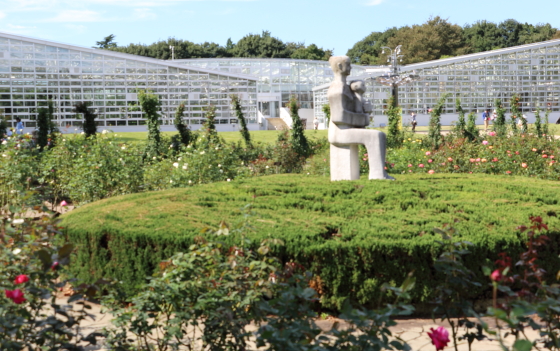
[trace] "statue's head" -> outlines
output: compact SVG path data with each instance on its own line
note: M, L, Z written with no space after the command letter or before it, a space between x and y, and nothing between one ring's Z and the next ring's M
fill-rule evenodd
M351 81L350 86L351 90L359 94L364 94L367 89L365 84L364 81L361 80Z
M333 71L335 75L340 74L348 76L350 73L351 69L351 65L350 58L347 56L332 56L329 58L329 62Z

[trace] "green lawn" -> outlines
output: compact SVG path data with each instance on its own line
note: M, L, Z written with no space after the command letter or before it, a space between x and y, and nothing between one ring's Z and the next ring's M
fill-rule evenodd
M328 178L293 174L284 174L123 196L115 197L88 204L63 216L62 225L78 248L74 269L79 278L92 281L101 277L119 279L132 291L155 269L160 261L188 247L205 227L215 227L223 219L230 225L241 220L240 208L251 203L255 214L250 220L252 228L245 233L257 246L263 238L281 238L286 244L275 252L285 261L294 260L311 269L321 277L324 287L323 304L336 308L346 296L366 304L377 301L382 283L399 284L409 271L415 271L418 283L412 297L417 301L425 301L430 298L430 288L440 281L431 266L439 253L437 241L442 238L433 231L450 223L457 229L456 239L472 241L471 254L466 259L467 266L474 270L482 287L473 289L471 293L475 296L485 293L488 285L480 267L485 264L492 265L500 252L506 251L516 260L522 248L523 238L516 230L517 226L527 224L529 216L543 216L549 225L551 241L543 252L543 266L553 273L560 269L560 263L557 259L560 236L560 219L556 216L560 199L560 183L520 177L458 174L419 175L396 175L397 181L380 181L330 182ZM206 239L221 240L230 245L240 245L239 235L215 237L207 233Z
M259 131L251 131L250 133L253 141L270 144L275 142L279 133L278 131L261 130ZM114 134L116 134L118 140L129 143L134 142L145 141L147 138L147 132L119 132ZM241 136L240 132L219 132L219 135L229 142L236 142L241 140ZM327 130L306 130L305 132L308 137L313 138L318 138L327 137ZM555 135L560 133L560 126L555 124L549 124L550 133ZM415 129L420 132L416 135L420 136L428 131L429 127L427 126L419 126ZM162 134L169 137L177 133L175 132L162 132ZM442 126L442 131L449 131L452 126ZM376 128L379 130L386 132L388 128ZM479 125L479 130L483 131L483 125Z
M265 130L260 131L251 131L250 133L253 141L265 143L274 143L277 139L279 131ZM123 142L134 142L145 141L147 138L147 132L117 132L117 139ZM219 132L219 135L224 138L228 142L236 142L242 140L241 133L237 131L235 132ZM316 139L318 138L327 137L327 130L306 130L305 132L307 137ZM177 133L175 132L162 132L161 134L169 137Z

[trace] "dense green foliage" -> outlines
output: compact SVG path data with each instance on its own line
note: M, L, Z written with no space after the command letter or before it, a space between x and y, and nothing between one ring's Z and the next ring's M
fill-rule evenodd
M362 40L356 43L347 53L353 62L364 65L386 65L388 52L383 53L382 46L395 47L402 44L403 63L408 64L438 59L447 57L492 50L560 38L560 31L549 24L536 24L521 23L511 19L506 20L498 24L483 20L461 27L437 16L420 25L405 26L400 28L392 27L382 32L373 32Z
M235 112L235 114L239 122L240 126L240 132L242 136L245 143L245 146L249 148L252 147L251 136L247 127L247 123L243 113L241 104L240 99L238 95L233 94L230 95L232 106Z
M74 105L74 109L75 113L79 113L83 115L84 120L82 128L86 136L95 136L97 132L97 127L95 123L96 114L90 110L88 103L84 102L79 102Z
M161 140L159 124L159 112L161 104L159 97L151 92L143 90L139 90L138 95L139 102L142 108L143 116L147 121L148 129L148 139L144 156L145 159L153 159L159 156Z
M186 40L171 38L147 45L145 44L130 44L126 46L112 46L114 37L107 43L108 36L102 42L97 42L98 45L104 45L104 48L125 53L151 57L161 59L171 59L171 51L170 46L174 46L175 59L202 58L239 57L253 57L286 58L317 60L327 60L332 54L332 50L328 50L317 47L315 44L306 45L302 43L295 43L289 42L285 43L281 40L272 36L270 32L264 30L261 34L249 34L241 38L235 45L229 38L225 47L215 43L206 42L200 44L196 44Z
M431 265L436 256L434 227L441 227L446 223L453 223L459 232L458 239L469 240L474 244L471 256L466 258L466 264L483 280L479 265L487 258L493 261L502 250L515 257L521 248L521 240L515 228L524 222L528 215L545 215L552 229L560 225L556 216L560 188L555 181L538 181L526 182L526 178L482 175L445 175L429 176L425 174L402 176L394 182L331 182L326 177L279 175L197 187L111 198L87 205L64 216L63 224L69 238L79 247L75 272L81 279L90 281L102 277L111 277L123 281L128 291L135 291L155 269L158 263L178 251L185 250L204 227L213 226L218 218L230 223L240 208L251 202L257 216L251 224L255 231L246 234L255 242L268 237L282 240L287 244L276 253L285 261L294 260L315 272L320 277L323 305L332 307L340 305L344 298L349 297L361 303L371 303L379 298L379 287L384 283L401 284L409 271L415 270L418 283L412 294L417 301L425 301L431 294L431 287L440 282ZM546 251L550 273L560 269L556 260L557 228L549 234L554 240ZM485 289L473 289L470 293L474 296L481 295ZM491 199L480 197L483 193L492 194ZM235 240L235 236L223 237L225 241Z

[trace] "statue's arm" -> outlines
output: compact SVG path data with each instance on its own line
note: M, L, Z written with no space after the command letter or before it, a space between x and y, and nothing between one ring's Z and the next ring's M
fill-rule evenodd
M338 124L343 124L350 125L356 127L364 127L369 125L369 115L362 113L357 113L349 111L345 109L342 103L341 99L334 98L329 101L331 109L331 119L333 123Z

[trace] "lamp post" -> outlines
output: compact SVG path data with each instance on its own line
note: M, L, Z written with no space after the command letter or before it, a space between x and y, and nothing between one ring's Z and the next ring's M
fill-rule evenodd
M169 47L171 51L172 55L172 60L174 60L174 46L172 46L170 45Z
M399 74L400 69L398 63L402 61L402 57L405 56L401 54L401 49L402 45L398 45L396 48L392 49L389 47L382 47L382 54L384 54L385 50L389 50L389 55L387 61L390 65L391 71L377 78L378 82L383 85L390 86L394 104L396 107L398 104L398 86L410 83L421 79L420 76L416 75L414 71L410 74Z

